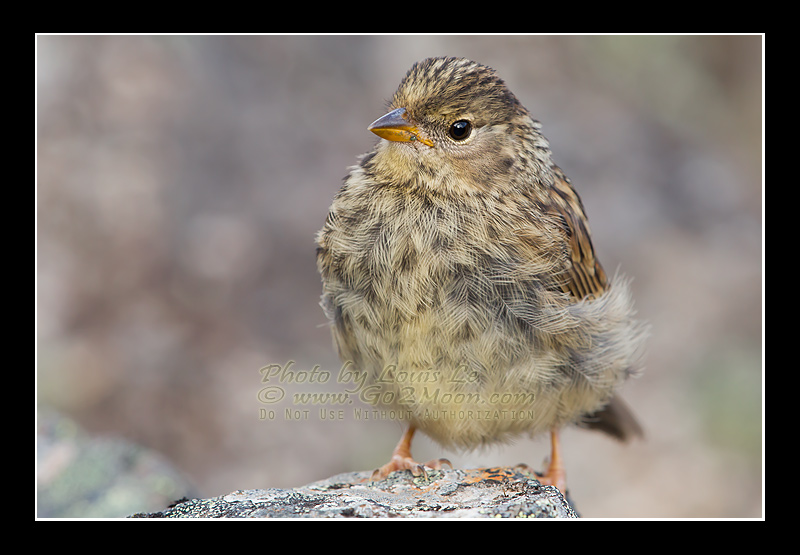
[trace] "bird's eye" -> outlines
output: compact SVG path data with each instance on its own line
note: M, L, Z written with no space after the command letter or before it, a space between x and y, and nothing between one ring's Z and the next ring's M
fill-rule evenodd
M451 138L457 141L462 141L468 138L471 132L472 126L470 122L466 120L458 120L451 125L448 131Z

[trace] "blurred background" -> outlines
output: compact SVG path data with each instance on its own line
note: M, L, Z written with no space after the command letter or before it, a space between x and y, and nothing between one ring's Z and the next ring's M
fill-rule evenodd
M586 517L762 517L764 464L763 241L763 36L38 36L37 45L36 302L37 516L119 516L162 509L180 496L219 496L238 489L299 486L346 471L372 469L385 463L403 428L389 419L356 419L353 405L300 405L295 393L340 392L353 383L336 383L340 365L320 306L314 238L349 166L378 139L365 128L377 118L412 62L432 55L464 56L494 67L542 125L557 160L582 196L603 265L631 276L638 311L652 326L645 372L622 390L646 429L646 440L623 445L586 430L567 430L563 439L570 491L579 511ZM446 455L458 467L527 463L539 469L548 453L547 437L471 453L449 453L419 435L413 452L419 461ZM272 404L261 391L268 386L280 386L286 397ZM263 368L277 364L288 372L263 384ZM319 383L301 383L317 366Z

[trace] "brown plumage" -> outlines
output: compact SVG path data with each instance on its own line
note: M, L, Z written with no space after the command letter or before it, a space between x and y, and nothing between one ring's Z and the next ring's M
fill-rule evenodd
M322 305L331 322L339 355L369 376L372 396L407 419L410 428L380 476L399 468L418 469L410 454L411 435L418 428L444 446L469 449L526 433L536 435L574 422L602 430L622 440L641 431L629 411L614 396L617 387L638 368L646 328L635 320L627 282L619 276L608 278L596 257L582 203L563 172L552 162L550 148L537 123L491 68L460 58L429 58L414 65L402 81L385 115L369 127L383 139L351 171L333 202L325 224L318 236L318 265L323 281ZM549 481L563 488L563 471L551 465L550 474L562 474Z

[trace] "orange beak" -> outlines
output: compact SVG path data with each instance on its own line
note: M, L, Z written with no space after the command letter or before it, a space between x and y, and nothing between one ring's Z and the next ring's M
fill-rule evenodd
M374 121L367 129L371 131L380 137L387 140L403 142L412 142L417 141L430 147L434 146L433 142L429 139L421 135L419 129L414 125L408 121L408 117L405 108L398 108L388 113Z

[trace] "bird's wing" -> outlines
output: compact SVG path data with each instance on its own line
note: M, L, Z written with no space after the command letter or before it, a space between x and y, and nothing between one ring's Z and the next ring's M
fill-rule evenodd
M580 198L571 185L569 180L559 167L555 167L555 179L550 196L550 211L560 217L564 222L565 230L568 235L570 254L570 265L567 272L567 281L561 286L578 300L588 297L595 298L602 294L607 285L607 276L595 254L587 219Z
M580 199L567 178L557 166L555 170L556 179L551 191L551 212L559 216L565 224L565 230L568 236L571 264L567 272L567 281L561 286L576 299L593 298L600 296L607 287L608 281L605 272L596 257L592 243L587 219ZM643 436L642 429L631 411L617 395L604 407L591 414L584 415L582 425L588 428L602 431L622 441Z

